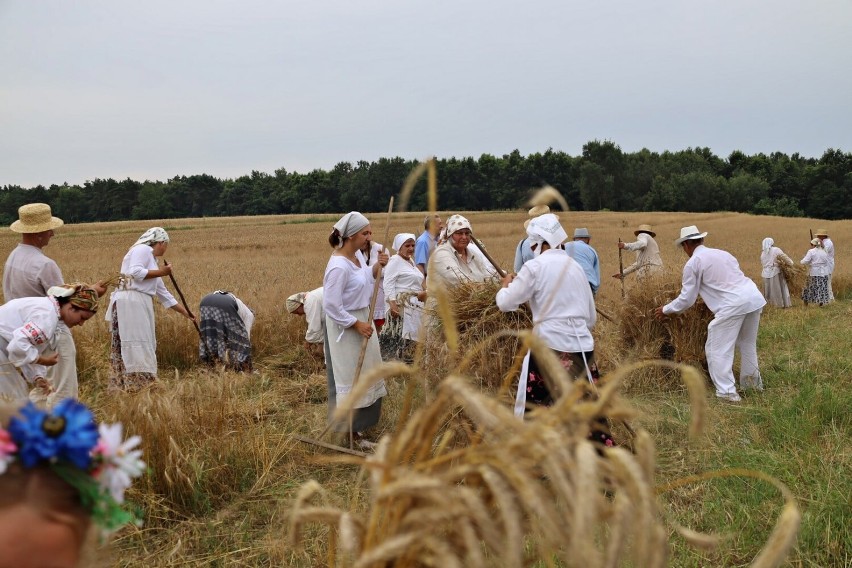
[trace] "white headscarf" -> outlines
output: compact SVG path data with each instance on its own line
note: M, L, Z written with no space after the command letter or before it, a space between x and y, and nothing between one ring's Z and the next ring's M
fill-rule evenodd
M530 245L536 244L540 245L546 241L551 248L556 248L568 238L557 217L551 213L547 213L534 218L530 222L527 228L527 232ZM537 246L533 255L538 256L541 251L541 246Z
M363 215L355 210L343 216L338 222L334 224L333 228L338 230L338 231L341 236L341 241L338 248L342 247L342 242L344 238L350 238L365 227L370 224L369 220Z
M770 250L774 244L774 240L770 237L768 237L762 240L761 264L766 265L770 262Z
M160 242L169 242L169 237L167 232L161 227L152 227L143 233L136 241L133 246L142 244L149 245Z
M416 240L415 234L410 233L400 233L395 236L393 243L393 249L399 253L400 248L404 245L406 241L411 240Z

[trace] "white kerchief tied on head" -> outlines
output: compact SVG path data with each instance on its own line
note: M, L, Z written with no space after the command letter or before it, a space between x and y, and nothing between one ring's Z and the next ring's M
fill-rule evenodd
M400 233L395 236L393 243L393 249L399 253L400 248L404 245L406 241L416 239L415 235L411 233Z
M161 227L152 227L143 233L136 241L133 246L142 244L149 245L160 242L169 242L169 237L167 232Z
M457 231L465 229L472 230L469 220L461 215L457 214L450 216L445 225L446 236L448 237Z
M333 227L338 230L338 231L341 236L341 242L338 248L342 246L343 239L351 237L370 224L369 220L363 215L355 210L343 216Z
M536 244L540 245L546 241L550 247L554 249L564 242L568 237L555 214L548 213L531 219L527 229L528 238L531 245ZM541 246L537 246L534 252L535 257L539 255L541 251Z
M774 241L772 238L768 237L762 240L762 252L766 252L770 250L770 248L774 245Z

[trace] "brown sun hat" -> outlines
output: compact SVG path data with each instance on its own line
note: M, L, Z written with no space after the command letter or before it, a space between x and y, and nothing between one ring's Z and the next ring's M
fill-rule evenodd
M652 238L656 237L656 233L653 231L651 226L647 224L640 224L638 228L634 232L635 237L640 233L645 233L649 234Z
M824 229L818 229L814 234L819 237L827 237L828 235L828 231Z
M19 220L13 222L10 228L13 232L26 234L33 233L39 233L61 227L65 223L60 219L53 216L49 205L44 203L33 203L24 205L19 208Z

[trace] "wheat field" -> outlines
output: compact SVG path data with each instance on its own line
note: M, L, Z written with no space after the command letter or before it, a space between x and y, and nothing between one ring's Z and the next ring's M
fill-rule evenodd
M104 280L117 273L123 255L143 231L152 226L165 226L172 238L166 258L193 312L202 296L218 288L232 291L257 313L252 335L257 374L243 375L204 369L197 362L197 336L191 324L176 313L157 309L157 326L160 387L137 395L107 395L109 331L100 315L75 332L82 399L93 406L101 419L124 419L130 432L142 434L150 473L129 495L144 509L145 527L124 531L109 547L93 547L91 564L121 566L236 565L301 566L329 565L334 531L322 525L306 527L300 544L287 539L290 513L300 485L311 480L322 482L329 500L346 509L369 503L369 492L356 464L329 463L320 458L324 453L293 438L294 434L316 437L325 425L325 378L322 366L301 348L304 323L284 310L286 296L320 286L330 248L326 239L337 217L305 215L196 219L68 225L61 228L44 252L59 263L67 282ZM852 241L852 223L725 214L562 212L558 215L569 236L576 227L588 227L601 262L602 282L596 302L603 313L617 314L622 304L620 282L609 276L618 272L618 239L633 241L633 228L643 223L653 225L665 264L675 278L687 257L672 244L681 226L694 225L709 233L705 244L732 252L747 275L761 284L759 257L762 238L769 236L796 262L808 251L809 231L826 228L837 246L835 294L847 298L852 256L844 244ZM668 394L654 391L624 396L661 437L659 477L669 480L695 473L707 464L704 458L671 456L669 420L648 409L658 402L681 406L684 391ZM475 233L502 268L511 269L515 248L522 235L526 211L467 213ZM763 521L762 541L736 544L734 553L696 554L674 545L674 558L686 565L743 565L757 553L781 510L778 504L754 515ZM422 213L392 213L370 214L374 241L383 242L385 233L421 232ZM617 325L602 320L594 333L605 373L628 361L619 350ZM413 381L392 385L378 434L391 432L409 409L401 406L428 402L402 397ZM700 519L701 504L684 489L669 504L679 521ZM808 311L794 299L795 316L777 315L769 308L764 319L787 317L797 321L820 316L816 307ZM0 248L6 254L15 246L18 236L8 231L0 235ZM806 566L818 553L800 549L793 557L794 564ZM709 418L721 418L728 409L709 409ZM840 554L852 554L844 537L840 536ZM633 262L634 254L624 251L624 266ZM837 542L836 535L824 537L826 545Z

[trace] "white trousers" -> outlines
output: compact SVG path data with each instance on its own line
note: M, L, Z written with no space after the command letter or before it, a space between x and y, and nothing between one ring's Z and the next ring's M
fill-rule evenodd
M741 385L761 384L756 344L760 317L762 308L746 314L713 318L708 327L708 336L705 347L710 376L716 388L716 395L736 394L736 389L733 368L735 348L740 351L741 360L740 379Z
M56 351L59 355L59 360L57 364L47 368L46 378L53 388L53 392L46 397L40 389L31 389L29 396L30 400L40 407L50 409L66 398L78 399L78 385L76 361L76 347L70 330L64 326L56 329Z

